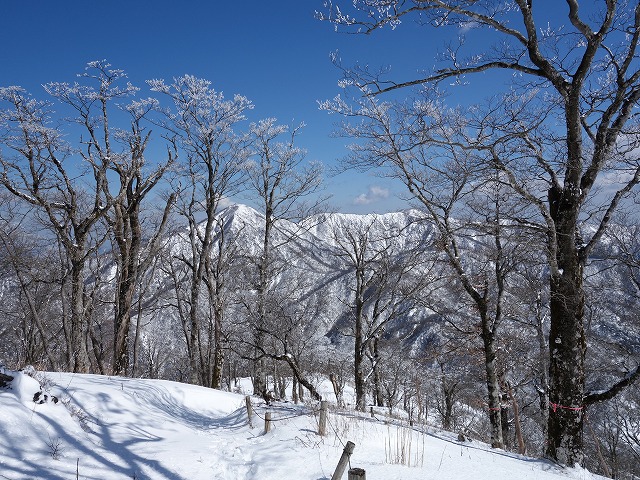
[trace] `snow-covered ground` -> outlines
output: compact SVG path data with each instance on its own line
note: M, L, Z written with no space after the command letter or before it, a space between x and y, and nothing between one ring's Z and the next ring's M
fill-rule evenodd
M463 480L468 479L517 480L599 479L583 469L563 469L546 462L491 449L479 442L459 442L454 435L423 427L419 430L345 412L330 411L327 436L317 435L318 422L313 406L299 406L289 403L278 403L270 407L254 397L255 413L251 427L248 422L244 395L166 381L60 373L45 373L47 394L57 396L57 403L49 396L44 404L34 403L33 399L41 385L25 373L5 371L16 377L8 387L0 388L0 479L94 479L277 480L330 480L347 441L356 443L350 466L364 468L367 480ZM269 409L274 420L272 430L265 435L263 417Z

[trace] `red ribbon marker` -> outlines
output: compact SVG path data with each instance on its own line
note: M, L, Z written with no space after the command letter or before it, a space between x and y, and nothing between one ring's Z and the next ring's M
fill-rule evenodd
M550 407L554 413L559 409L564 409L574 411L578 411L582 410L585 406L575 407L570 407L561 405L556 403L550 402L549 407L550 405Z

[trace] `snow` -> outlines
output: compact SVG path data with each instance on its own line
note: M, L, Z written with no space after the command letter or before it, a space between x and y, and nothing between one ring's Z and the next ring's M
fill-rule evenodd
M374 418L351 411L330 408L327 437L317 436L317 405L298 405L282 402L269 406L252 396L255 413L252 427L248 424L244 394L225 392L168 381L60 373L35 374L40 380L45 379L45 393L60 398L56 404L49 395L47 403L35 404L32 397L40 390L40 384L26 373L5 371L15 378L7 388L0 388L0 478L17 479L184 479L195 480L278 479L329 480L348 439L356 445L349 465L365 469L368 480L457 480L490 478L494 480L527 480L592 479L601 478L581 469L563 469L545 461L527 458L491 448L476 441L458 441L455 435L429 427L411 428L378 415ZM269 409L274 419L272 430L265 435L262 418Z

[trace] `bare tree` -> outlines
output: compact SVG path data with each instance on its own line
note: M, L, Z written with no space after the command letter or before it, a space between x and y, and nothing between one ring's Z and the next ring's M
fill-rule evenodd
M322 372L328 377L332 385L333 390L338 408L345 408L344 391L348 379L351 377L351 369L350 364L352 361L350 353L344 351L340 348L335 346L327 346Z
M153 80L148 82L152 89L168 97L174 103L173 108L165 110L166 119L160 124L169 131L169 138L187 153L183 173L186 184L178 196L177 206L178 214L187 221L189 250L180 254L178 259L187 272L186 276L177 276L176 280L189 282L188 298L179 300L184 321L185 336L190 365L190 379L192 383L219 384L219 380L203 373L208 369L202 364L209 361L206 344L201 337L202 322L201 315L203 301L214 302L213 314L217 316L212 326L216 331L214 340L221 342L222 313L220 299L222 279L215 277L223 272L219 264L211 260L218 235L223 232L218 228L217 217L222 202L238 190L241 179L241 169L248 154L243 138L233 130L245 119L245 112L253 107L246 97L237 95L231 100L225 100L223 94L214 90L209 81L187 75L175 79L171 85L162 80ZM222 345L218 343L215 347L217 361L222 362ZM206 291L210 296L205 300L201 297L207 280L209 287ZM217 255L218 263L224 257Z
M171 144L167 152L167 159L147 173L147 161L145 152L151 136L151 131L146 131L144 124L145 119L157 106L157 101L149 100L135 101L125 107L126 112L131 116L131 132L120 131L117 139L125 145L122 161L112 163L111 168L118 176L122 193L118 198L109 198L113 208L105 217L113 242L117 268L114 319L113 375L126 375L129 370L129 338L134 297L141 277L151 261L150 256L156 252L157 244L163 233L169 216L170 209L175 199L175 193L168 196L162 217L156 228L151 232L147 223L143 233L144 214L141 210L145 199L161 180L167 169L171 167L176 157L175 146Z
M216 252L209 257L206 267L207 275L206 279L210 309L211 309L208 348L214 352L206 356L214 360L207 362L207 375L210 379L210 387L215 388L221 388L222 384L223 369L225 360L225 346L229 334L225 328L225 317L231 303L235 301L232 292L237 284L234 279L234 273L238 267L239 247L237 240L238 233L227 232L228 226L223 224L222 218L218 218L216 248Z
M64 342L57 342L59 325L53 320L58 317L59 307L56 301L58 291L54 286L55 278L47 261L55 251L38 239L33 233L29 233L30 209L23 211L20 204L9 193L3 192L0 211L0 262L3 266L2 276L8 281L7 290L13 292L14 301L3 301L2 316L10 321L4 322L0 330L5 358L11 350L19 354L17 364L40 365L48 369L55 369L60 362L59 351Z
M266 303L264 323L260 332L260 343L249 341L250 346L257 356L285 363L289 368L296 383L308 390L314 400L321 401L322 396L310 378L309 373L314 367L313 357L318 353L317 344L321 337L317 320L326 307L326 299L312 292L312 288L300 269L284 272L283 277L269 293Z
M270 118L251 125L250 130L252 157L247 164L248 190L257 200L263 223L260 228L261 238L259 246L255 252L249 252L248 258L252 265L250 288L253 293L251 300L243 302L250 320L253 339L253 372L254 394L267 395L266 368L264 363L265 341L265 328L270 322L269 301L275 301L275 289L278 277L287 266L287 262L279 253L285 245L292 243L304 227L296 223L314 212L322 200L314 196L321 187L322 167L318 162L305 162L305 152L295 144L302 126L293 129L276 123L276 119Z
M338 255L342 254L348 259L349 265L353 269L355 283L351 289L353 293L353 310L349 312L349 316L353 316L352 333L354 340L354 377L356 401L356 406L358 410L364 411L366 406L366 376L364 371L364 360L370 339L365 331L366 313L365 309L370 299L366 296L377 284L372 265L381 256L385 254L384 249L379 250L369 245L374 241L369 238L369 230L374 222L371 222L360 231L339 232L335 236L340 245L342 234L344 232L344 242Z
M383 27L397 27L404 20L418 14L426 28L464 27L485 32L495 42L490 49L473 43L454 45L445 52L450 64L421 78L393 83L363 69L347 72L348 80L367 89L367 94L374 95L413 85L424 85L470 77L474 73L493 70L515 72L511 84L522 97L528 96L537 109L549 109L544 121L532 123L526 108L493 123L494 129L484 130L477 124L469 144L490 154L490 162L504 173L504 182L536 209L538 222L547 237L551 313L549 383L549 399L553 409L548 426L547 455L563 464L573 465L582 461L582 437L585 405L615 395L615 386L598 396L585 392L584 265L609 226L612 214L640 181L640 168L634 151L638 129L632 114L640 98L640 73L637 60L637 48L640 35L640 5L614 0L599 3L587 21L576 0L566 0L567 24L562 26L544 19L545 11L537 11L533 1L485 2L433 0L355 2L355 13L332 6L322 17L353 31L373 32ZM598 204L599 208L586 213L599 181L612 171L618 172L620 181ZM597 225L592 234L584 238L580 226L586 217ZM399 173L412 190L419 181L407 170ZM517 96L505 96L504 103L514 102ZM549 127L548 135L542 135L543 126Z
M416 252L427 246L418 241L419 250L412 245L402 245L400 241L401 233L397 231L390 231L378 216L364 217L362 223L351 225L338 225L334 228L333 237L337 247L334 254L338 260L337 269L344 271L349 281L347 289L349 296L341 300L347 308L348 324L348 335L353 337L354 344L353 365L356 400L356 409L363 411L366 406L366 392L367 380L373 375L377 398L381 397L380 382L381 357L379 353L379 344L391 322L404 315L413 308L415 297L430 277L423 271L411 276L412 270L418 271L422 265ZM365 361L368 356L371 362L371 372L365 372Z
M51 103L35 100L18 87L0 88L0 99L10 106L0 114L3 127L2 145L14 153L9 157L2 157L2 184L12 194L42 211L44 221L56 234L69 261L70 305L68 330L67 361L74 372L88 372L90 368L88 348L89 327L86 315L85 269L88 255L104 241L104 236L91 243L92 232L122 192L111 195L107 172L120 155L112 147L113 133L109 124L109 112L113 102L133 95L138 90L130 84L120 85L125 77L123 71L113 69L105 62L90 62L82 77L89 85L61 83L51 83L44 86L47 93L72 111L75 116L71 121L85 132L77 147L68 146L63 139L63 133L55 127L55 119Z
M354 146L352 156L347 159L347 166L368 168L372 164L392 163L393 174L405 182L414 198L438 231L436 243L458 282L477 313L479 322L479 335L483 342L489 418L492 426L491 443L495 448L503 448L501 409L501 394L497 353L499 342L499 329L504 318L504 302L508 276L513 273L518 263L516 230L505 221L519 207L508 199L501 184L499 171L483 164L486 158L468 152L451 133L459 131L459 112L437 111L434 107L417 102L411 106L394 106L367 95L356 101L359 108L353 108L340 99L321 105L327 110L358 119L359 123L344 126L344 134L368 141ZM430 125L425 122L425 111L429 112Z

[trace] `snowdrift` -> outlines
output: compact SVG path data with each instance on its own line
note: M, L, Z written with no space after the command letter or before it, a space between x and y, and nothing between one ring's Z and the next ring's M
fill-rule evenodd
M350 440L356 444L350 466L364 468L369 480L462 480L466 479L521 480L595 479L599 477L581 469L564 469L547 462L494 450L478 442L458 441L455 435L425 426L411 427L389 420L330 409L327 435L321 438L317 433L316 406L282 402L269 406L252 397L254 407L253 428L248 423L244 393L230 393L167 381L59 373L16 372L3 370L4 374L13 377L0 391L0 479L115 479L204 480L273 479L330 480L346 442ZM272 430L265 435L262 418L269 409L274 419Z

